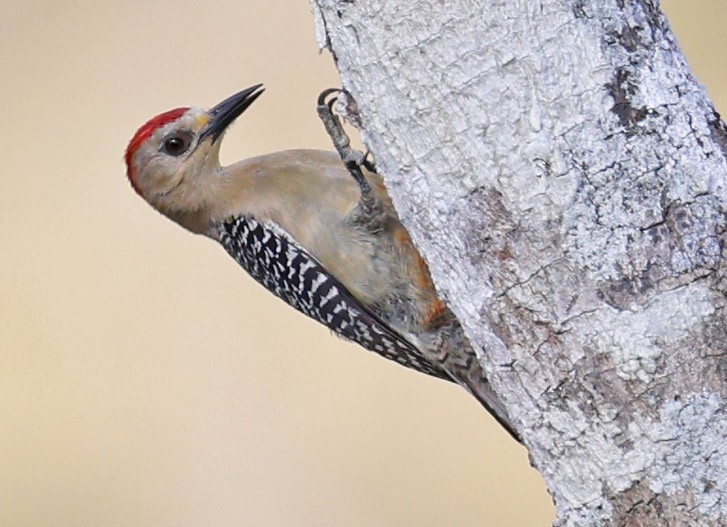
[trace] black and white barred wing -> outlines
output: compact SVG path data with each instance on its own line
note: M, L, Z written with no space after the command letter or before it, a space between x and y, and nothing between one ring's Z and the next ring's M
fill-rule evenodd
M218 229L218 238L227 251L254 279L302 313L324 324L340 336L352 341L384 357L421 372L438 377L449 379L446 373L431 366L420 354L417 349L356 300L351 293L312 256L277 225L263 224L246 217L235 217L224 222Z

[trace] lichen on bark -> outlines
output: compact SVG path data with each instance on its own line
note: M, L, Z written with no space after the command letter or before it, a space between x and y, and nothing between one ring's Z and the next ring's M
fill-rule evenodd
M727 398L727 196L726 129L704 91L692 75L658 3L650 1L591 0L497 3L421 1L372 0L368 2L312 0L321 45L334 51L343 84L357 102L363 140L373 152L401 217L429 264L436 285L462 323L498 393L507 402L558 505L559 525L651 525L636 519L661 518L664 525L720 525L727 521L725 470L727 463L725 405Z

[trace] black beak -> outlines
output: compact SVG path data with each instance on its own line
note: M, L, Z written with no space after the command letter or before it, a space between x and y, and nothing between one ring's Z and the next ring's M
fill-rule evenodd
M226 99L217 105L208 112L211 117L210 121L200 134L200 142L211 135L213 144L220 137L227 127L249 107L263 92L262 84L258 84L239 92Z

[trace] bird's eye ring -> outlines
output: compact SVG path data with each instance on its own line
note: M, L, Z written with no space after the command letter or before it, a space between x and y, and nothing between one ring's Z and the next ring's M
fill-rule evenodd
M177 132L165 138L162 143L160 151L174 157L179 157L188 151L192 143L192 135L186 132Z

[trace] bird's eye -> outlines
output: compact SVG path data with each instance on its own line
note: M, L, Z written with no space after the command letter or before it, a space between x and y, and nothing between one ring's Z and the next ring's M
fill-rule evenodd
M178 132L164 139L161 146L161 151L171 156L176 157L180 156L188 150L192 143L192 138L191 134L183 132Z

